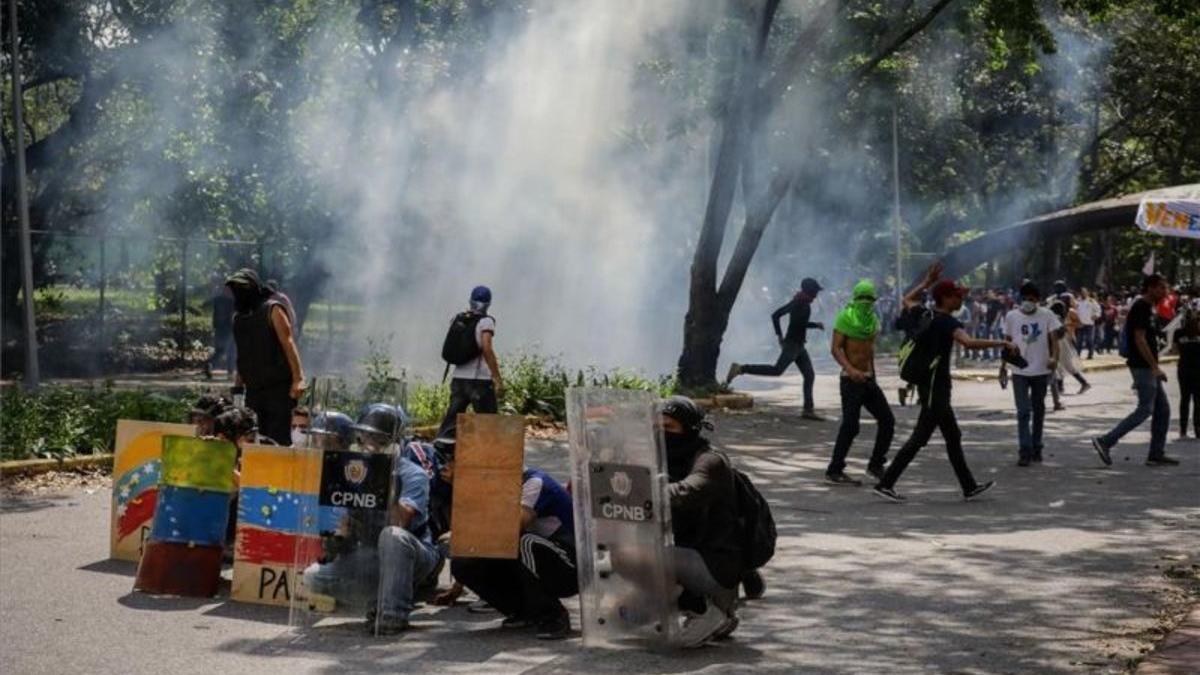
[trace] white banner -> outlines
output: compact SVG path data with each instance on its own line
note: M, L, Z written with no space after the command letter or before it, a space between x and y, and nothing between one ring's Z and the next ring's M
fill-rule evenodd
M1184 237L1200 239L1200 199L1175 199L1143 198L1140 204L1136 219L1137 226L1144 231L1165 236Z

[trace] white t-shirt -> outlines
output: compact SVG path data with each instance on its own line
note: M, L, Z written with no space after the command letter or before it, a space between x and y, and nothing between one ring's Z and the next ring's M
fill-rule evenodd
M1050 356L1049 337L1051 332L1058 330L1062 323L1052 311L1044 307L1039 307L1033 314L1026 314L1018 309L1011 310L1005 315L1003 323L1003 333L1017 345L1021 355L1028 363L1027 367L1021 369L1009 364L1014 374L1026 376L1037 376L1050 374L1049 363Z
M467 363L455 366L453 379L479 380L492 380L492 374L482 354ZM495 320L489 316L485 316L476 323L475 336L477 344L482 348L482 335L486 332L495 333Z
M1075 309L1082 326L1088 326L1093 325L1095 320L1099 313L1099 307L1097 303L1090 299L1080 300Z

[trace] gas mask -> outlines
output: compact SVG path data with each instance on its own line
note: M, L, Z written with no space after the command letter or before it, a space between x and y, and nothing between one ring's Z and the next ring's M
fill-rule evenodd
M307 433L302 427L292 427L291 432L291 443L293 447L303 447L307 445Z

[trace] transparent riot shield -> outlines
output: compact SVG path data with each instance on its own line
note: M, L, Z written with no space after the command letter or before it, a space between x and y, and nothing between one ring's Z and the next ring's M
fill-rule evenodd
M309 449L312 459L295 463L296 484L304 488L305 498L297 500L298 533L294 545L295 584L291 594L289 623L296 630L306 632L325 629L375 632L379 605L380 558L378 548L379 534L388 523L388 508L395 496L394 463L397 459L396 447L392 446L386 452L317 448Z
M641 643L662 646L673 644L678 628L674 574L668 562L668 548L672 543L664 457L654 416L655 400L649 392L574 387L568 391L567 404L583 639L585 646L617 646Z

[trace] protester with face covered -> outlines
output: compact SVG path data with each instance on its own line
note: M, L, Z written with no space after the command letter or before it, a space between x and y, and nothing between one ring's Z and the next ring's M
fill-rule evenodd
M816 279L806 278L801 281L801 288L791 301L776 310L771 316L773 327L781 348L780 354L775 364L731 364L725 380L726 386L741 374L776 377L783 374L792 363L796 364L803 376L803 408L802 417L819 421L825 419L815 412L813 392L815 376L811 361L806 349L807 330L811 328L823 330L824 324L811 321L811 306L822 289ZM786 334L781 330L780 319L785 315L790 317Z
M734 474L726 458L714 450L703 434L703 429L712 427L705 419L705 412L690 398L675 395L662 403L661 418L667 458L668 488L674 544L670 550L676 581L684 589L679 602L685 616L680 638L685 646L699 646L711 639L719 639L730 634L739 625L735 609L738 585L744 573L740 540Z
M291 445L291 412L306 389L305 377L299 352L293 336L293 326L289 312L281 301L273 297L274 293L262 284L254 270L242 269L230 276L225 284L233 293L236 311L233 326L237 350L237 383L245 387L247 406L257 413L261 433L280 445Z
M1042 293L1032 282L1027 282L1020 289L1021 306L1005 314L1004 335L1009 342L1015 344L1026 363L1023 367L1013 366L1013 392L1017 412L1019 448L1018 465L1023 467L1042 462L1043 443L1042 439L1045 413L1045 398L1057 365L1059 346L1058 333L1061 323L1056 314L1038 304ZM1002 370L1008 367L1002 364Z
M197 400L189 412L188 421L196 427L196 435L201 438L215 435L215 423L218 416L232 407L232 403L227 399L219 395L213 394L203 394Z
M865 407L875 419L878 427L874 448L866 472L877 480L882 478L888 450L894 434L895 420L886 398L876 380L875 365L875 340L879 332L880 322L875 310L875 287L869 280L862 280L853 288L853 300L839 312L835 320L831 354L842 367L840 386L842 402L842 418L832 457L825 474L826 482L837 485L861 485L861 481L851 478L844 473L846 456L860 429L861 410Z

